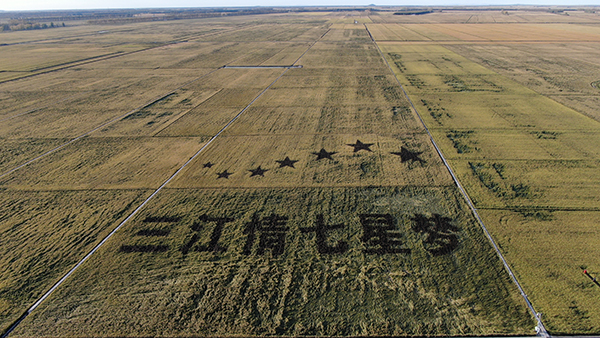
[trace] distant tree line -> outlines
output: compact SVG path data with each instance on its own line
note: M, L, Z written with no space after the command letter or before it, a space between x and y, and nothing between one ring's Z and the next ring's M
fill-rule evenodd
M10 20L10 23L5 23L1 25L1 32L15 31L30 30L47 29L51 28L64 27L66 26L64 22L60 24L54 24L54 22L50 22L49 24L45 23L39 23L33 22L26 20Z

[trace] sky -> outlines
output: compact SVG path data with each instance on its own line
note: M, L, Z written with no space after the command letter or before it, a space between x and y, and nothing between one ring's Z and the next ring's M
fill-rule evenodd
M95 9L118 8L154 8L177 7L220 7L243 6L337 6L345 5L360 6L371 4L386 6L401 6L414 5L418 6L488 5L513 5L518 3L529 5L564 5L568 6L583 5L600 5L600 0L283 0L155 0L37 0L0 0L0 10L37 10L60 9Z

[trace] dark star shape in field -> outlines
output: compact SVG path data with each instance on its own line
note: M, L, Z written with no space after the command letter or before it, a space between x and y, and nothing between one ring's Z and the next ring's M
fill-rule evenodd
M401 162L413 161L412 162L418 161L422 163L423 163L427 162L425 161L418 156L424 152L418 152L410 151L404 147L401 147L401 151L399 152L392 152L391 154L397 155L401 157Z
M357 152L361 150L366 150L370 152L372 152L373 151L369 148L374 144L363 143L359 140L357 140L355 144L346 144L349 146L354 147L354 152Z
M323 148L318 152L313 152L314 155L317 155L317 159L315 160L320 160L326 158L332 160L333 160L331 156L332 155L337 153L335 152L328 152Z
M210 162L206 162L208 163L203 164L203 168L211 168L214 164Z
M279 160L275 161L278 162L280 164L280 168L286 167L287 166L293 168L295 168L294 165L295 162L298 162L298 160L291 160L287 155L285 159L280 161Z
M218 177L217 179L224 178L228 179L229 176L233 174L231 173L230 173L226 170L220 173L217 173Z
M260 176L264 177L264 173L269 170L267 169L262 169L261 166L256 167L258 168L251 170L247 170L249 171L253 174L250 175L250 177L256 176Z

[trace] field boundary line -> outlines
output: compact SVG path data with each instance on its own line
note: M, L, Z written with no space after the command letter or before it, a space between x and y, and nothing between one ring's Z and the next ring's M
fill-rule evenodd
M195 79L185 83L175 89L136 108L124 114L114 118L72 139L27 161L5 172L0 174L0 178L4 177L30 164L67 146L77 141L106 126L125 118L130 115L143 109L157 102L174 93L184 87L198 81L203 78L219 70L220 69L215 69Z
M3 333L0 338L5 338L32 312L59 287L104 244L121 228L142 209L170 182L182 171L197 157L232 124L245 112L267 91L282 77L292 68L288 67L270 84L263 90L244 108L234 117L216 134L208 141L190 158L174 173L165 181L147 198L137 207L116 227L100 242L90 251L72 268L30 307L10 326ZM294 65L322 38L322 36L307 48L293 64ZM181 88L180 87L170 93L152 102L157 101ZM202 76L202 77L218 70L216 69ZM199 80L200 78L191 82Z
M538 336L545 338L551 337L545 328L541 320L540 315L534 308L525 292L518 281L496 243L489 232L473 203L456 176L435 141L433 137L404 88L398 79L390 64L372 36L366 24L364 24L365 27L371 40L376 47L380 55L394 76L404 95L408 101L416 115L425 129L433 146L445 165L455 183L481 227L485 235L489 240L512 280L517 287L527 306L536 320L537 320L537 326L536 328Z

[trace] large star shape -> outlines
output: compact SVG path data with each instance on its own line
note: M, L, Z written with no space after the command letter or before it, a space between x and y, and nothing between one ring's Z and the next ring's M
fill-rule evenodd
M203 164L203 168L211 168L214 164L210 162L206 162L208 163Z
M349 146L354 147L354 152L357 152L361 150L366 150L371 152L370 146L374 145L373 144L363 143L359 140L357 140L355 144L346 144Z
M231 173L230 173L226 170L220 173L217 173L218 177L217 179L222 178L226 178L227 180L229 176L233 174Z
M412 162L418 161L422 163L424 163L427 162L422 159L418 156L424 152L416 152L410 151L404 147L401 147L401 152L392 152L391 154L397 155L401 157L401 162L413 161Z
M251 170L247 170L249 171L253 174L250 175L250 177L257 176L263 176L264 178L264 173L269 170L267 169L262 169L261 166L256 167L258 168Z
M323 148L318 152L313 152L314 155L317 155L317 159L315 160L320 160L326 158L332 160L333 160L331 156L332 155L337 153L335 152L328 152Z
M291 160L287 155L285 159L280 161L279 160L275 161L278 162L280 164L280 168L288 166L288 167L295 168L294 165L295 162L298 162L298 160Z

